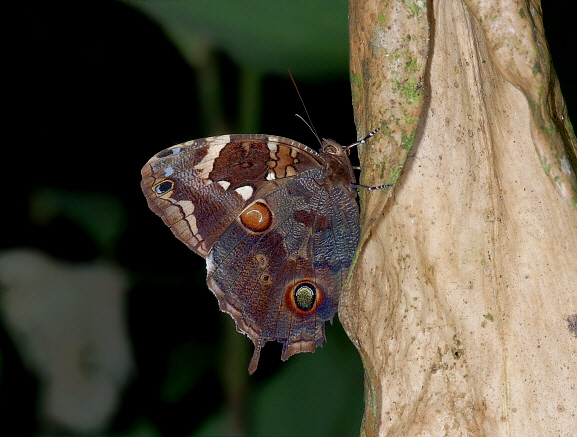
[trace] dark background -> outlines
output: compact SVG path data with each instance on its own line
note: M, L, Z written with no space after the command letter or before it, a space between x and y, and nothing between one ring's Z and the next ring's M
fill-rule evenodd
M148 208L139 187L141 167L153 154L171 145L199 137L239 131L239 67L227 53L216 48L211 52L219 73L225 119L229 131L209 132L198 121L203 118L198 100L198 72L189 66L155 23L128 5L114 1L17 4L3 18L11 28L6 43L4 95L6 139L3 146L3 227L0 250L21 247L35 247L56 258L81 263L104 257L119 264L130 276L127 319L136 369L107 432L111 435L136 435L144 429L152 435L190 435L210 417L216 417L230 399L223 373L223 361L235 360L226 354L227 333L236 336L231 319L218 313L216 301L204 283L204 261L179 243ZM327 332L328 344L314 355L304 353L281 364L280 347L269 343L263 351L257 373L240 384L246 405L247 427L265 432L282 428L294 433L315 429L314 421L328 419L333 424L321 426L320 433L346 435L359 429L362 411L362 367L356 352L336 322ZM0 435L67 434L66 429L49 428L37 418L38 379L28 371L11 338L0 325L1 380ZM319 135L348 144L356 139L347 69L328 76L315 77L292 70ZM105 193L118 200L119 234L101 242L72 214L61 213L45 221L34 220L30 202L47 188L57 193ZM305 114L288 75L263 75L259 132L285 136L315 147L314 136L294 114ZM545 31L571 119L576 120L575 47L577 31L561 2L544 2ZM280 401L269 408L279 414L264 425L254 405L276 396ZM253 346L247 338L237 359L244 376ZM306 364L297 378L292 369L298 360ZM319 403L313 408L303 401L318 395ZM329 405L337 398L346 400L341 409ZM187 377L188 365L195 376ZM319 354L320 366L312 359ZM342 424L343 415L351 419Z

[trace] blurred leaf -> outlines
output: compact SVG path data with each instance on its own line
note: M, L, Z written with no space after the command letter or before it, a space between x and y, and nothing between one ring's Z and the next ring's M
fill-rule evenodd
M347 74L349 57L348 52L348 6L345 0L318 0L314 1L298 0L258 0L249 1L227 0L211 0L134 1L130 0L125 2L148 15L161 26L189 63L194 66L202 64L211 48L219 48L225 51L240 65L259 72L286 75L286 68L292 68L301 78L314 76Z
M344 436L357 435L360 428L363 409L363 373L360 358L341 327L337 324L327 327L327 336L329 343L322 348L318 348L314 354L301 354L291 358L266 383L255 390L251 397L253 401L250 410L252 414L248 421L250 425L250 435L259 436L268 436L273 435L277 437L304 435L327 436ZM208 418L192 435L199 437L221 435L227 435L229 421L223 409Z
M136 421L128 431L124 431L121 433L117 433L111 435L114 437L161 437L162 435L158 429L149 419L141 418Z
M360 358L340 326L327 326L327 337L330 341L313 354L302 354L292 358L281 369L260 391L254 394L254 402L253 435L258 436L274 435L278 437L301 435L332 436L343 436L358 435L363 411L363 373Z
M213 414L206 419L200 427L190 434L190 437L206 437L221 436L228 435L227 428L226 424L227 424L226 416L223 410L219 410L217 413Z
M121 202L116 196L105 193L67 191L53 188L38 188L32 193L30 201L30 218L33 223L40 225L47 225L57 217L61 216L82 227L99 247L102 252L108 254L112 253L117 242L124 232L126 224L126 212Z
M208 364L206 356L201 345L189 342L173 350L170 356L168 366L168 373L162 389L162 399L164 402L173 403L180 401L184 395L186 395L198 381Z

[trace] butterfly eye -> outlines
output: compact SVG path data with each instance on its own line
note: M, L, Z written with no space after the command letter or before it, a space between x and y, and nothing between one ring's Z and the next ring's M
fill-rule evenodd
M155 186L154 189L156 193L160 196L165 194L173 189L174 185L174 182L170 181L163 181Z
M300 311L305 312L309 312L314 308L316 299L316 289L314 285L310 283L305 282L297 286L294 291L294 301L296 306Z
M328 154L335 155L339 154L337 147L331 144L328 144L330 145L326 145L323 149L323 152Z

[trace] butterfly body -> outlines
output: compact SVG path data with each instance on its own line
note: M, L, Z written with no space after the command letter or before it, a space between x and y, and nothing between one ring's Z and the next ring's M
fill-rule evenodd
M251 374L256 370L261 349L267 341L275 340L283 343L282 360L300 352L312 352L325 341L324 322L332 319L337 310L340 291L346 279L358 242L360 231L358 207L354 187L355 179L346 148L330 140L324 140L320 154L298 142L286 138L266 135L224 135L182 143L158 153L143 168L141 186L151 209L163 219L177 237L198 254L206 258L208 286L218 299L220 309L233 317L238 331L248 335L256 347L249 369Z

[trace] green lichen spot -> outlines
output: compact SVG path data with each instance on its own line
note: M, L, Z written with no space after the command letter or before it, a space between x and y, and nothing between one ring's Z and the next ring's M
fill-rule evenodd
M402 94L404 98L406 103L410 105L419 101L420 89L418 85L418 81L416 77L411 77L406 80L402 82L396 80L393 86L393 90Z
M542 128L541 129L546 135L551 136L555 135L557 131L555 126L553 125L544 125L540 127Z
M485 316L484 314L484 318L492 322L494 321L494 318L492 314L488 313Z
M405 65L405 69L404 67L405 72L409 73L409 74L414 72L418 70L419 66L418 68L417 60L415 59L409 59Z
M520 9L519 10L519 16L524 19L526 16L525 12L523 8L522 8Z
M400 176L401 170L400 168L392 168L391 171L391 177L387 183L387 184L394 185L394 184Z
M567 124L567 128L569 133L572 137L576 137L575 136L574 130L572 124L568 118L566 118Z
M546 157L540 157L540 161L543 169L547 175L549 175L551 164L548 163Z
M386 14L382 12L378 14L378 23L381 24L385 23L386 21Z
M382 181L384 179L384 175L387 167L387 164L383 162L384 163L376 164L377 169L380 169L379 176Z
M381 126L381 134L389 138L392 138L392 131L388 123L384 122L383 123Z
M412 18L416 16L417 14L421 12L422 8L423 7L419 6L424 4L425 3L420 3L420 5L416 2L410 1L408 1L404 3L409 10L409 13L410 11L408 18Z
M416 130L414 128L409 136L407 136L405 132L402 132L401 144L401 148L405 150L405 151L409 151L412 147Z
M363 83L363 79L361 75L359 74L352 73L351 76L351 81L353 85L357 86L361 86Z

